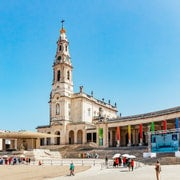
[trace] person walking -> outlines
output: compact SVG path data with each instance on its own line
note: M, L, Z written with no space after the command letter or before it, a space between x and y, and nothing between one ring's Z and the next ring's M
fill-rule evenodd
M158 159L155 165L156 176L157 180L160 180L160 178L161 166L159 161Z
M132 159L131 162L131 168L133 172L134 169L134 159Z
M105 158L105 164L107 168L108 166L108 159L107 154Z
M70 165L70 176L73 175L74 177L74 166L73 161Z

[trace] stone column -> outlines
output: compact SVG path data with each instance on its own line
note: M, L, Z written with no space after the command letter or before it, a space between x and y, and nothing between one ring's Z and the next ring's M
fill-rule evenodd
M86 134L86 130L83 130L83 136L82 134L83 138L83 144L87 143Z
M40 138L36 138L38 139L35 139L35 148L40 148Z
M47 143L47 138L44 138L44 144L46 147Z
M151 126L148 126L148 133L147 131L148 135L148 152L151 152L151 133L150 129L151 131Z
M97 134L96 137L96 142L99 148L99 126L97 126L96 133Z
M15 141L14 144L14 148L17 149L17 139L13 140Z
M77 144L77 130L74 130L74 144Z
M103 145L104 147L108 147L109 146L108 143L108 128L106 123L103 128Z

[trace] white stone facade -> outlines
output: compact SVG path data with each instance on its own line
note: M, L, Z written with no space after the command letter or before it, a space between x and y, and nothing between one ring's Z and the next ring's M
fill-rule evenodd
M83 88L81 85L79 93L74 93L73 89L72 66L69 50L69 43L66 36L66 31L63 27L60 31L60 36L57 42L57 50L53 67L53 74L54 74L51 94L49 103L50 107L50 121L49 125L45 126L38 126L37 129L38 132L42 132L54 134L58 134L59 138L55 139L51 139L42 140L41 144L45 145L62 144L85 143L87 142L87 134L88 128L96 134L97 130L93 121L94 119L107 118L117 118L117 110L116 105L111 105L110 103L106 103L102 100L94 99L93 94L89 95L83 92Z

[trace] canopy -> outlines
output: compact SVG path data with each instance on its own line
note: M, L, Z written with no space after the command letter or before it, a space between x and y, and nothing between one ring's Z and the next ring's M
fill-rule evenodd
M111 158L115 159L113 158L118 158L122 155L118 153L116 154Z
M43 138L52 137L59 137L56 135L51 134L36 132L24 131L20 131L18 132L0 132L0 138L8 139L9 138L20 139L18 138L31 139Z
M123 154L122 157L129 157L129 154Z
M134 155L129 155L128 158L133 159L137 157Z

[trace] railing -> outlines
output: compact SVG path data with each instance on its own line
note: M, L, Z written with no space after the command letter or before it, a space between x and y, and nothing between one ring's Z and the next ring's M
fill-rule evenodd
M107 169L113 168L113 160L109 160L107 164L106 164L104 159L60 159L58 160L41 160L31 161L32 166L33 165L38 165L40 161L42 165L56 165L65 166L63 165L69 166L72 161L75 165L84 166L98 166L101 170L104 169L109 168ZM135 162L135 168L134 166L135 170L137 168L143 167L143 163L136 161ZM126 168L121 165L116 168Z
M30 163L34 165L38 165L40 161L43 165L59 165L63 166L64 165L69 165L72 161L75 165L86 166L91 166L100 165L105 161L102 159L58 159L56 160L52 159L48 160L44 160L38 159L40 160L33 161Z

